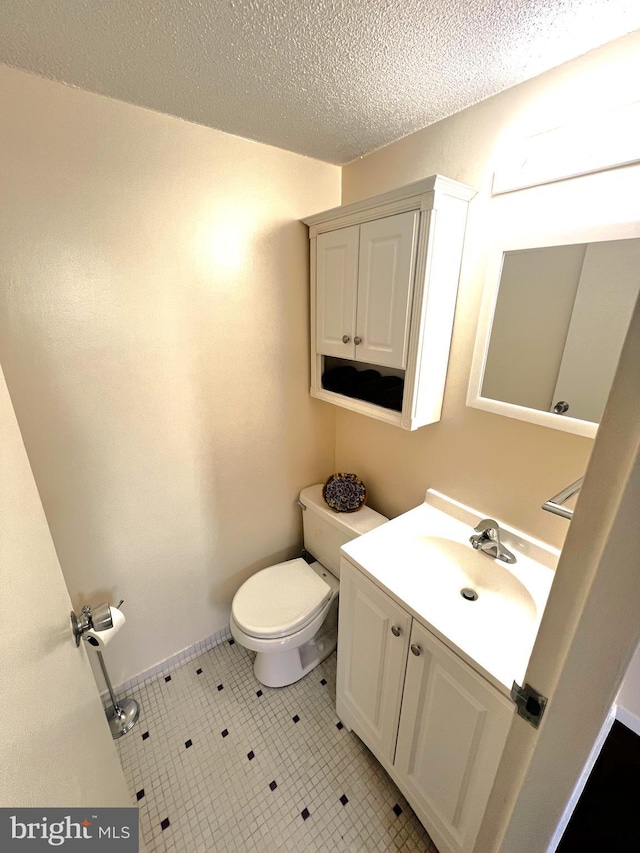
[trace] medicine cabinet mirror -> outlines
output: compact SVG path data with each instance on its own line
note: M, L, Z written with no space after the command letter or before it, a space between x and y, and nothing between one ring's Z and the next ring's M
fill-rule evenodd
M585 436L594 436L612 384L614 374L640 288L640 237L614 240L589 241L503 250L496 254L488 273L471 374L467 404L474 407Z

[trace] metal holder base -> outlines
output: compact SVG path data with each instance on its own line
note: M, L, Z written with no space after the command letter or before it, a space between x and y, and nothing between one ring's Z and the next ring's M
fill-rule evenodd
M124 699L117 702L101 651L96 652L101 667L112 703L112 707L106 710L106 714L113 739L116 739L126 734L137 723L140 710L138 703L132 699Z
M140 710L138 703L132 699L123 699L113 706L112 708L106 709L106 714L113 739L116 739L126 734L138 721Z

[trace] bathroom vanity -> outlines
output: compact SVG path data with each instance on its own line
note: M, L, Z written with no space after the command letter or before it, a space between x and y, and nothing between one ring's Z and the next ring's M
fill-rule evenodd
M518 557L511 567L473 549L468 540L481 515L430 490L424 504L342 548L337 689L338 717L364 741L402 791L442 853L469 853L473 848L514 713L509 691L514 680L522 680L550 588L559 552L506 527L501 530L505 541Z
M304 220L309 227L311 263L311 396L409 430L439 421L450 346L468 204L476 191L463 184L438 175L368 199L324 212Z

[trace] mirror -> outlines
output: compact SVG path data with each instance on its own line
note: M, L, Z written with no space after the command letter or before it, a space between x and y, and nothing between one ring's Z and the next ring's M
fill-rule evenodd
M623 239L515 249L501 252L487 285L475 351L467 405L587 436L594 436L606 402L640 287L640 239Z

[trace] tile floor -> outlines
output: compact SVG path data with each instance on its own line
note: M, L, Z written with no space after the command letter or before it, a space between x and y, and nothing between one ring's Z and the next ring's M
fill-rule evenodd
M283 689L264 688L254 679L251 654L232 641L227 641L151 683L129 693L141 703L140 721L132 731L116 742L133 801L139 807L141 832L148 852L211 853L333 853L337 851L413 851L438 852L402 795L358 738L341 726L335 712L335 653L299 683Z

